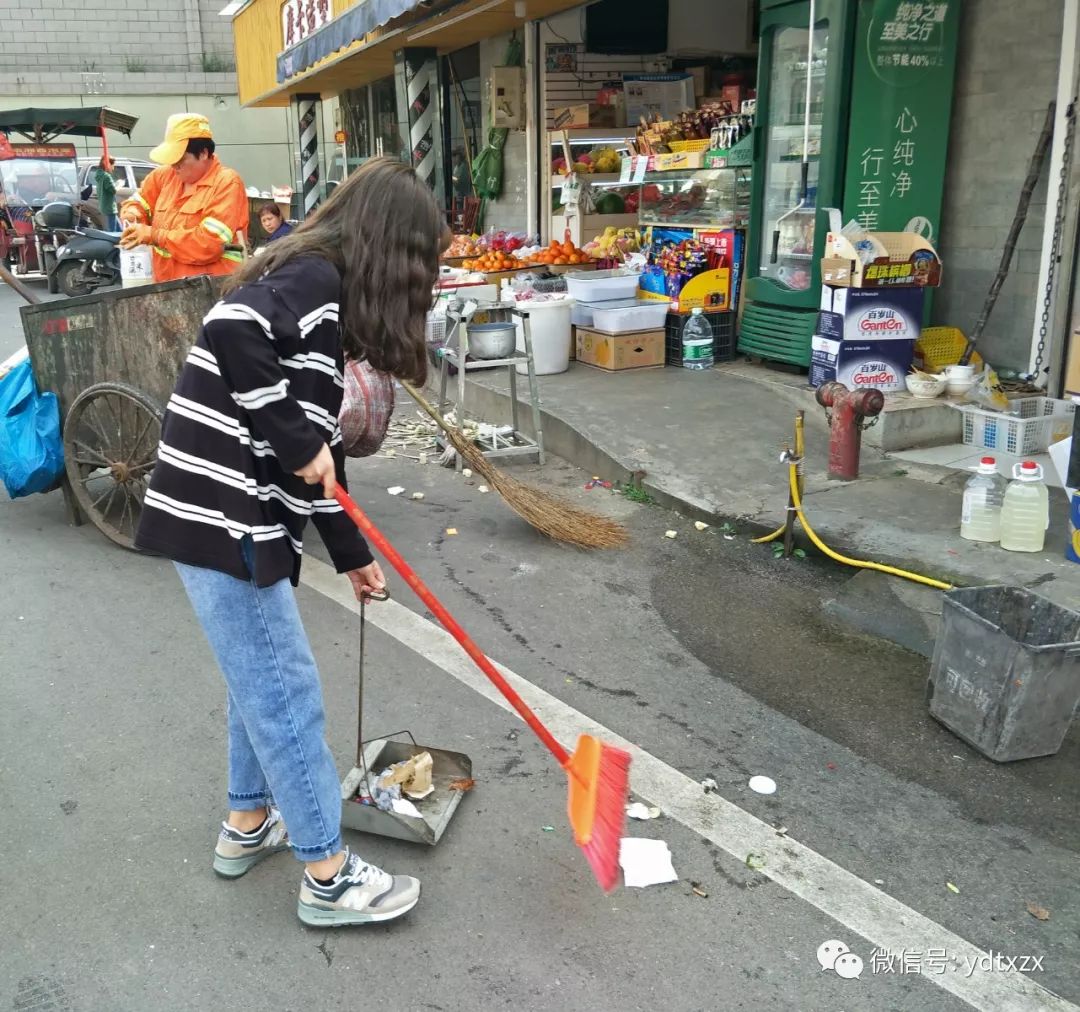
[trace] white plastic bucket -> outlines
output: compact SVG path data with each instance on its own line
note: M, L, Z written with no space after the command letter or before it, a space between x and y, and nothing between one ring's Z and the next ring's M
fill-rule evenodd
M149 245L141 245L129 250L121 249L120 254L121 284L124 289L153 283L152 262L152 251Z
M555 301L539 302L527 301L519 303L520 309L529 311L530 334L534 359L534 367L537 375L548 375L562 373L568 370L571 350L571 312L575 301L569 298ZM517 351L525 352L523 321L515 318ZM528 369L524 362L515 367L518 374L527 375Z

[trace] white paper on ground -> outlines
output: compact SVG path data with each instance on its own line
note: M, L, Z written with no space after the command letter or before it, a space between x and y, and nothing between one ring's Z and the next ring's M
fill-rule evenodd
M662 840L639 838L623 838L620 842L619 862L624 874L624 884L628 887L641 887L678 881L678 876L673 867L672 856L667 844Z
M1068 487L1067 482L1072 440L1072 436L1049 445L1049 453L1060 482L1070 500L1076 490Z
M394 813L418 819L422 819L422 815L415 805L411 802L403 798L398 798L392 800L392 809Z

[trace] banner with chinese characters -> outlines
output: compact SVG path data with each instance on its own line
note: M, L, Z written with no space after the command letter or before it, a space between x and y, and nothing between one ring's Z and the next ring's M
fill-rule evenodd
M938 0L924 3L899 0L859 0L854 58L843 209L845 222L855 218L867 231L900 231L914 218L924 218L930 227L922 232L936 244L939 228L947 155L961 0Z
M330 0L285 0L281 8L281 13L283 40L283 49L287 49L301 41L329 22L330 18Z

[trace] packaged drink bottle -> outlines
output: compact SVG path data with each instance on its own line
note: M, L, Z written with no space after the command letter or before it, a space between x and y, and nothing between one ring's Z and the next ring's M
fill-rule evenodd
M1026 461L1014 466L1013 473L1014 480L1008 485L1003 500L1000 525L1000 544L1003 549L1021 552L1038 552L1043 550L1046 530L1049 523L1049 501L1048 490L1043 481L1042 468L1034 462Z
M968 481L964 489L960 535L967 540L992 543L999 541L1001 510L1007 481L998 471L995 458L988 456L982 458L976 472Z
M701 308L694 308L690 316L683 325L681 334L683 367L695 370L704 370L712 367L714 363L714 354L712 328L709 322L704 316Z

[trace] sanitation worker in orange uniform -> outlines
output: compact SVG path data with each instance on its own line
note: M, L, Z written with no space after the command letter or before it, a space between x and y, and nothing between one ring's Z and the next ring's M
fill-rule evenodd
M247 194L239 173L223 166L215 156L215 145L207 117L183 112L168 118L164 141L150 152L150 159L161 166L148 175L134 196L122 204L120 218L125 227L119 244L127 250L140 245L151 245L154 281L161 282L199 275L224 275L233 272L243 260L241 248L249 217Z

